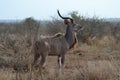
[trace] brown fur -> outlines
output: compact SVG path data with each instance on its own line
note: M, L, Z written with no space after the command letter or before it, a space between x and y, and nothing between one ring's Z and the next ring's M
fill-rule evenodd
M74 35L75 33L75 40L74 44L70 47L70 49L74 49L78 47L78 42L77 33L75 31ZM57 33L51 38L57 38L61 36L63 36L63 34L61 33Z
M77 33L75 31L74 35L75 33L75 40L74 44L70 47L70 49L74 49L78 47L78 42Z

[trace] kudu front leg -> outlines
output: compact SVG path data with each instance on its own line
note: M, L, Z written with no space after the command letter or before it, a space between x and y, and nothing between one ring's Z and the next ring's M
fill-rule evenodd
M58 64L60 69L63 68L64 68L65 56L58 56Z
M58 60L59 68L59 75L65 74L64 73L64 66L65 56L58 56Z

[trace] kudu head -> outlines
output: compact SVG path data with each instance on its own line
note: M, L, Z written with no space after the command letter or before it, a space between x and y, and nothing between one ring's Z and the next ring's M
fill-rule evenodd
M59 16L63 19L64 19L64 24L66 24L69 29L73 32L77 32L81 30L82 28L82 26L75 23L73 19L69 17L65 17L61 16L60 12L59 11L58 9L57 11Z

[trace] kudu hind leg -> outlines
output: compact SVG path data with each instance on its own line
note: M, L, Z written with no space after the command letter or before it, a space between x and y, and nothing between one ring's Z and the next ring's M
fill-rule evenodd
M45 53L41 55L41 57L40 64L39 64L42 69L43 67L44 69L46 60L47 54L47 53Z
M34 58L33 65L36 66L38 62L38 60L40 56L40 54L39 53L35 53L34 56Z

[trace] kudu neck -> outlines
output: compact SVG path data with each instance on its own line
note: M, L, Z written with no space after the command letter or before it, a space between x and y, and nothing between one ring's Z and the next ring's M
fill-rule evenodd
M68 41L69 47L70 48L71 48L75 42L75 36L71 28L68 26L66 30L66 32L65 36L67 43Z

